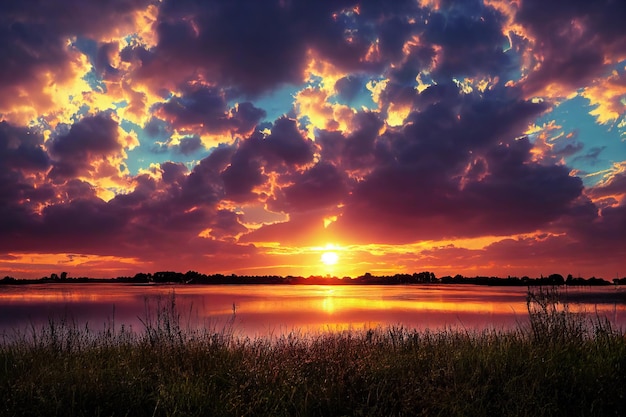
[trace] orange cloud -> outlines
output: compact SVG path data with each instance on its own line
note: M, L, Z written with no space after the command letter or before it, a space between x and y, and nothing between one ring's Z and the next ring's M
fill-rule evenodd
M590 111L591 115L595 116L599 123L605 124L616 121L626 114L626 67L620 72L614 70L609 77L596 80L591 86L587 87L582 91L581 95L589 100L594 109Z
M68 45L64 52L66 59L57 66L34 68L27 80L22 83L0 87L0 113L6 121L21 125L30 125L42 116L49 124L65 123L69 121L71 115L76 113L82 104L79 99L84 91L91 90L83 77L92 69L85 56L79 53Z
M321 129L333 131L336 130L346 132L351 124L355 111L348 106L339 104L333 104L328 102L329 96L327 90L307 87L296 94L294 103L299 116L306 116L309 121L307 128L309 138L314 139L315 135L315 129Z

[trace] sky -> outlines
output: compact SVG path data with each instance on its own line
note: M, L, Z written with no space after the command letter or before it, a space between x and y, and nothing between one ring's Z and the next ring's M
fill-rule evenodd
M626 276L626 3L620 0L396 0L263 0L25 0L0 2L0 275L32 279L64 271L70 276L113 277L165 270L248 275L382 275L428 271L441 275L537 276L555 273L611 278Z

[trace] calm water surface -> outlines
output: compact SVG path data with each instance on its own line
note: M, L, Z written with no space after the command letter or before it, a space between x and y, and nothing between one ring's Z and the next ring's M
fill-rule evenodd
M479 330L489 328L508 329L527 322L526 287L495 287L464 285L394 286L291 286L285 285L157 286L104 283L106 284L36 284L24 286L0 286L0 334L45 325L49 319L66 320L98 330L113 322L118 326L123 324L141 332L143 328L142 321L154 316L155 309L168 305L174 298L183 326L221 329L226 323L232 323L235 334L252 337L284 334L293 331L314 332L396 325L420 329L458 328ZM619 327L626 327L626 302L614 301L616 292L625 292L624 288L604 287L600 288L567 288L568 292L588 301L583 304L575 304L572 308L605 315ZM611 300L604 298L608 294Z

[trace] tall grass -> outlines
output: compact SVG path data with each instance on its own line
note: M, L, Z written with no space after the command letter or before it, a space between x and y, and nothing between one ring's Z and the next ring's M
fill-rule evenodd
M582 342L591 339L603 339L607 337L619 336L620 331L615 329L607 317L600 315L591 315L586 311L572 312L570 306L559 287L552 286L550 287L539 287L529 288L527 295L527 309L529 316L531 334L535 342L552 344Z
M258 416L584 416L626 415L626 342L623 332L614 330L606 320L590 320L571 311L549 292L534 292L528 296L529 323L511 331L462 332L453 330L418 331L401 327L378 328L369 330L311 334L293 333L273 338L236 338L230 329L218 330L193 329L183 324L173 297L146 312L141 332L111 324L97 332L66 320L52 321L40 328L5 336L0 348L0 416Z

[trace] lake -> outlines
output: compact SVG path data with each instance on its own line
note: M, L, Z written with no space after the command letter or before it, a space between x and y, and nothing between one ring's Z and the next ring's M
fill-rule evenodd
M254 337L276 336L294 331L311 332L372 328L378 326L402 326L411 328L436 330L446 328L474 330L491 329L510 329L527 322L526 287L498 287L467 285L404 285L390 286L368 285L325 286L311 285L227 285L206 286L186 285L138 285L114 283L90 283L86 284L43 284L0 286L0 334L26 330L44 325L50 320L67 320L82 326L87 325L94 330L102 329L108 324L131 326L136 331L144 330L143 322L155 317L156 310L175 302L183 326L194 328L202 327L218 330L230 324L236 335ZM605 287L563 288L575 303L571 304L571 309L607 316L616 326L623 328L626 324L626 288L609 286Z

